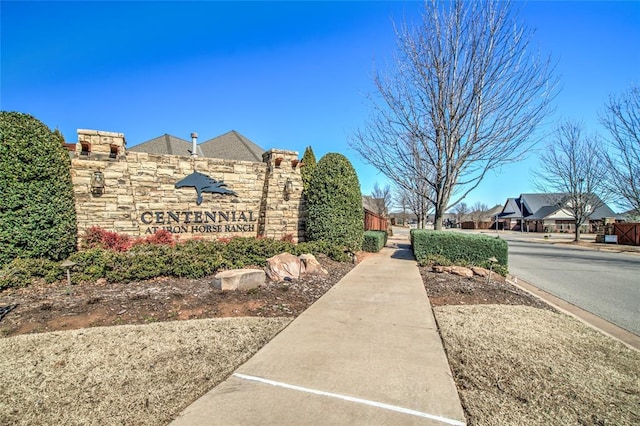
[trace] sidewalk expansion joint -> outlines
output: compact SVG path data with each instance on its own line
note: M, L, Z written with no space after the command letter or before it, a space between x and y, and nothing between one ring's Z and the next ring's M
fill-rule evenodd
M397 406L344 395L328 392L312 389L271 380L259 377L242 374L234 372L233 376L242 379L261 383L316 395L323 396L366 405L415 416L437 421L446 424L456 426L466 426L466 423L451 419L414 410Z

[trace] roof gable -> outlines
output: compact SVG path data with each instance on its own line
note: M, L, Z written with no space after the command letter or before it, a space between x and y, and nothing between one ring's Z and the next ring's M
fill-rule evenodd
M204 156L211 158L219 158L231 160L258 162L263 162L262 154L266 151L253 142L236 131L233 130L229 132L201 143L200 147Z
M128 151L139 152L143 152L151 154L189 156L192 148L192 143L186 140L167 134L163 135L141 143L127 149Z
M522 214L519 203L519 200L515 198L508 198L500 214L500 217L505 218L521 218Z
M523 212L525 217L535 214L542 208L548 206L560 205L564 198L569 194L563 193L538 193L534 194L521 194L520 199L521 203L524 207Z

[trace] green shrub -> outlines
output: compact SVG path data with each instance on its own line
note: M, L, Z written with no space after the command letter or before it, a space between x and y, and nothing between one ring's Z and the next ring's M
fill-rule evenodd
M289 242L268 238L261 238L259 239L247 237L237 237L232 239L225 245L224 252L224 258L236 267L242 267L250 265L262 266L266 265L266 259L275 255L285 252L292 253L294 244Z
M508 246L505 240L481 235L473 235L442 231L412 230L410 235L414 254L418 262L422 265L438 264L446 266L451 264L467 266L477 266L489 269L491 266L496 272L506 275L508 262ZM489 260L492 256L498 260L493 266Z
M350 257L341 246L325 241L306 241L298 244L295 248L293 254L299 255L309 253L316 255L323 254L335 261L342 262L347 262L352 261Z
M308 191L311 180L316 167L316 158L311 146L308 146L305 150L304 154L302 158L301 176L303 184L303 192L305 196Z
M359 182L355 170L347 158L340 154L334 153L328 153L318 163L311 179L307 196L307 203L308 212L306 224L306 237L312 241L329 241L355 252L361 250L364 231L364 214Z
M64 147L62 135L57 131L53 132L45 125L34 117L22 113L1 111L0 119L0 266L10 262L15 258L44 258L52 260L62 260L75 250L77 233L73 192L70 173L70 160L68 152Z
M25 287L30 285L35 281L42 278L45 282L50 283L62 278L64 273L63 269L58 262L54 262L44 258L32 259L17 258L0 268L0 290L11 288Z
M366 231L364 234L363 246L363 250L367 252L377 253L383 248L387 241L387 233L384 231Z
M105 279L109 282L127 282L150 279L159 276L171 276L189 278L201 278L213 274L222 269L240 268L248 265L265 266L267 258L287 251L296 255L305 253L324 254L335 260L348 262L349 258L340 246L325 241L301 243L297 246L289 242L267 238L233 238L227 242L192 240L179 244L163 236L156 245L148 238L142 243L133 244L127 251L119 251L120 245L116 244L110 249L95 247L74 253L69 259L77 264L71 270L73 283ZM40 279L51 282L64 278L64 270L58 263L45 259L25 259L17 258L0 269L0 290L11 287L25 287ZM117 236L108 234L107 241L125 241Z

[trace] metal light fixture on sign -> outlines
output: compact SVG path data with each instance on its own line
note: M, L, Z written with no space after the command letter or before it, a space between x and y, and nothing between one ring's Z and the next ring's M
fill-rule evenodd
M290 178L287 178L284 188L284 196L285 200L289 200L290 197L293 192L293 184Z
M105 180L102 171L98 170L99 171L94 171L91 177L91 193L95 196L99 196L103 194L105 189Z

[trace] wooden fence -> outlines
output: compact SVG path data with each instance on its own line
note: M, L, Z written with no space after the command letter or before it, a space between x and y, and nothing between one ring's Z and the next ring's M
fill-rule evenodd
M386 231L388 230L388 223L387 219L367 209L364 210L365 215L364 219L365 225L365 231L371 230L375 230Z
M614 229L614 234L617 236L618 244L640 246L640 223L616 223L612 225Z

